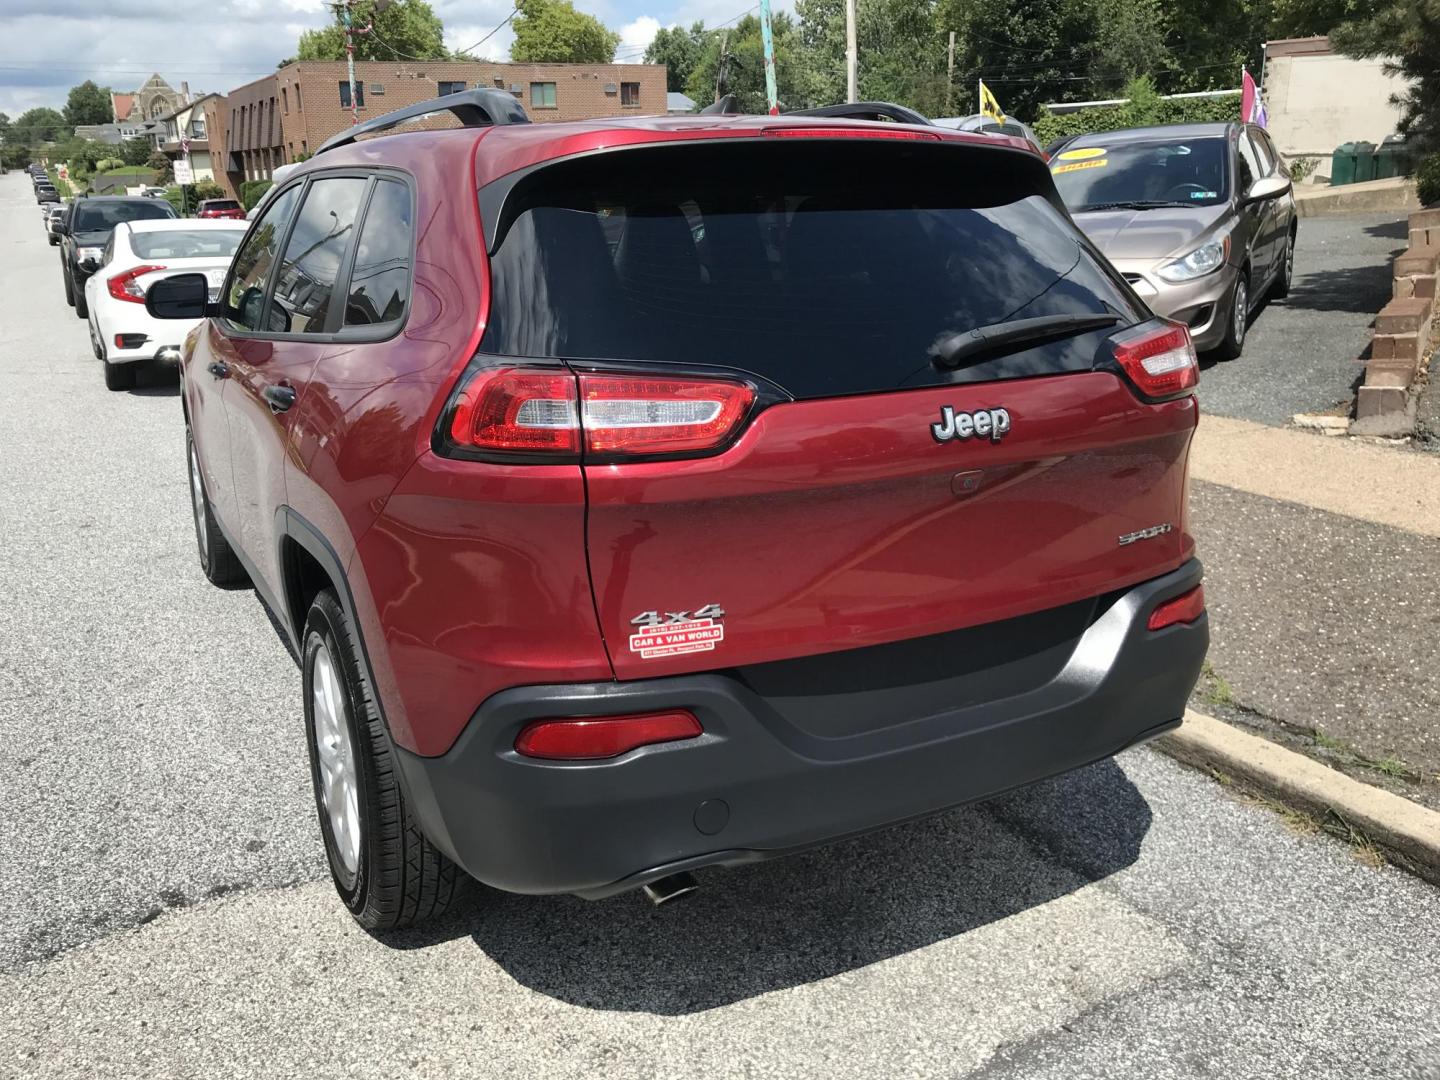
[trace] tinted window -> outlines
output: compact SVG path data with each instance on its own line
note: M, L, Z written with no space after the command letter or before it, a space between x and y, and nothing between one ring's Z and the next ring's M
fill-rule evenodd
M1263 170L1255 150L1248 137L1243 133L1238 137L1239 165L1239 188L1242 195L1256 179L1263 175Z
M174 210L167 202L154 200L116 201L87 199L77 201L73 214L73 232L95 232L112 230L116 224L125 221L168 218L176 217Z
M1248 131L1247 135L1253 146L1260 168L1260 176L1268 176L1274 169L1274 159L1269 147L1258 131Z
M517 356L612 359L739 368L771 379L799 398L1090 369L1102 333L1022 350L955 371L940 369L929 360L939 338L997 322L1052 313L1133 312L1120 286L1086 253L1061 211L1000 174L1013 159L1007 151L903 150L810 145L764 146L744 151L632 151L549 168L531 179L535 186L512 196L523 208L509 225L492 260L493 299L483 351Z
M411 240L412 232L411 201L408 190L401 184L393 182L379 182L374 189L364 221L351 274L344 318L345 325L366 325L393 322L402 316L409 294Z
M269 272L275 261L276 253L299 196L300 189L298 185L279 193L258 220L246 243L235 257L228 289L224 299L224 318L239 328L256 330L265 328L262 323L264 293Z
M1056 186L1069 207L1077 212L1112 203L1146 202L1212 206L1225 200L1228 192L1225 141L1220 138L1148 141L1102 147L1066 147L1050 163Z
M353 241L356 222L367 181L360 178L330 178L317 180L311 184L297 218L280 265L273 293L274 303L284 310L288 318L288 331L292 333L326 332L331 296L347 250Z
M213 257L227 259L234 254L245 234L243 229L228 230L161 230L132 233L129 246L137 256L144 258L192 258Z
M239 203L234 200L209 200L201 203L200 209L205 210L236 210L241 208Z

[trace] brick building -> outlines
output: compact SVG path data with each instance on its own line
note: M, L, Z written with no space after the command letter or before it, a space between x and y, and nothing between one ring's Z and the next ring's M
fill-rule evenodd
M361 120L452 92L477 87L500 89L514 94L535 123L611 116L664 114L667 110L665 66L661 65L545 64L441 61L389 62L356 63L356 106ZM269 178L275 167L312 153L329 137L352 124L350 93L345 62L297 61L261 79L231 91L219 110L226 122L223 186L235 191L243 180Z

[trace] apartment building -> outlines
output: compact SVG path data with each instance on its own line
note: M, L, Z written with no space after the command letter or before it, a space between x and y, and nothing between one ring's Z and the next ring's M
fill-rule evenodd
M229 188L236 189L245 180L268 178L276 166L308 157L328 138L353 123L432 98L477 87L499 89L515 95L535 123L626 115L664 114L667 110L666 70L663 65L542 64L453 61L357 62L353 101L345 62L297 61L229 93L221 112L228 112L225 159Z

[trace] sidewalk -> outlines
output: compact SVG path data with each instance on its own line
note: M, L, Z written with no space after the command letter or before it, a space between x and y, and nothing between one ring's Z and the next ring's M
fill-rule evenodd
M1191 524L1204 564L1213 638L1208 671L1193 699L1195 707L1309 754L1356 777L1440 810L1440 544L1440 457L1359 443L1214 416L1203 417L1191 456Z

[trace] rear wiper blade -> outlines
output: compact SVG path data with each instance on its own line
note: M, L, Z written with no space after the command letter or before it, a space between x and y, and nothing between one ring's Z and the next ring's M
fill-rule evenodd
M1075 212L1079 213L1115 209L1146 209L1176 207L1188 207L1195 204L1186 201L1170 200L1128 200L1126 201L1115 201L1086 205L1078 208Z
M937 367L956 368L969 361L1026 343L1072 336L1090 330L1111 326L1121 321L1121 316L1111 313L1097 313L1088 315L1054 315L1014 320L986 325L940 339L933 350L932 359Z

